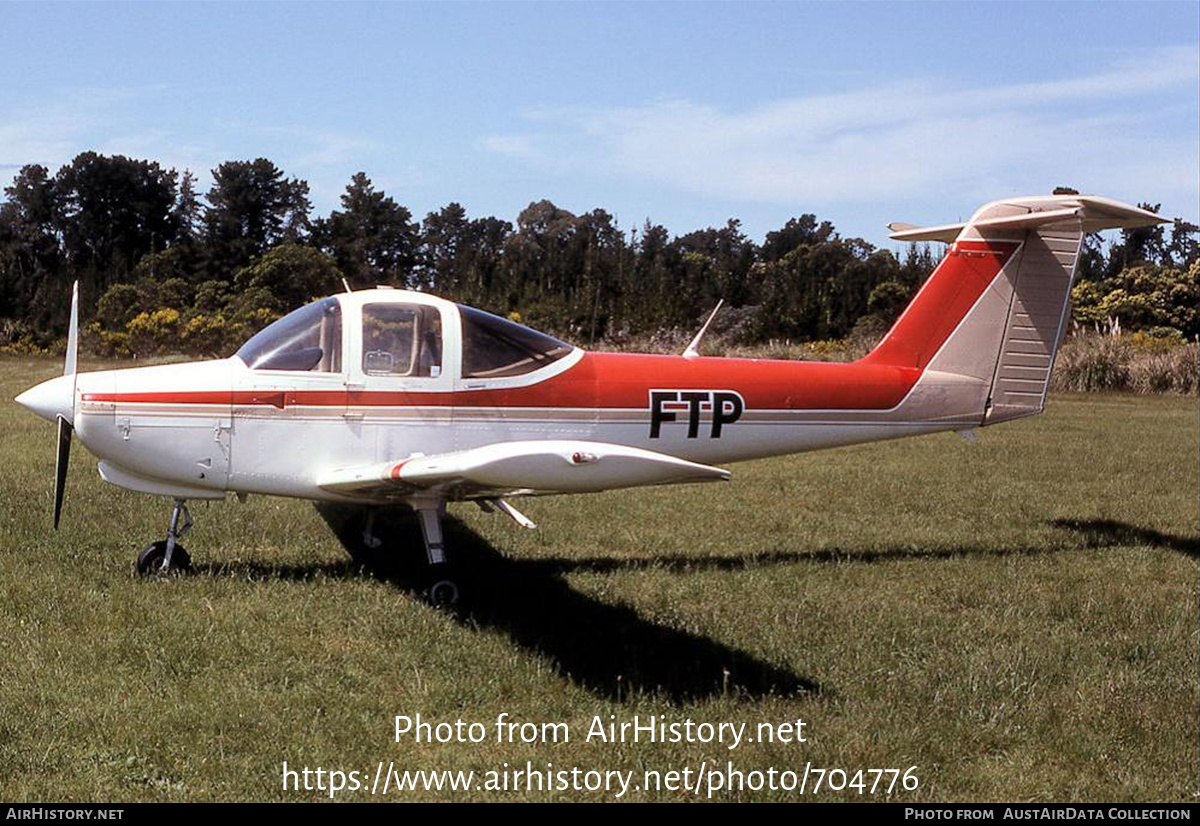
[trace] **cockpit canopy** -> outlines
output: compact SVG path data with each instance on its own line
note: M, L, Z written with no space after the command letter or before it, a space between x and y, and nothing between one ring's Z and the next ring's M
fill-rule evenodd
M341 372L342 328L340 304L336 298L330 297L304 306L274 322L248 340L235 354L252 369L327 372Z
M516 377L536 371L573 352L570 344L501 317L468 306L438 301L436 305L426 297L407 301L403 292L379 291L378 299L367 293L352 293L351 308L362 311L345 313L351 325L361 324L361 337L344 335L342 297L336 296L313 302L276 321L248 340L235 354L251 369L337 374L352 365L366 376L409 378L438 378L444 374L446 349L451 346L459 357L462 378L480 379ZM447 336L442 322L455 326Z

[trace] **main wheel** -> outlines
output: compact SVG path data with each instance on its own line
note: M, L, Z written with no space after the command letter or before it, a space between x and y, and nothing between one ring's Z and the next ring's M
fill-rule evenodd
M191 565L190 556L182 545L176 544L173 551L170 568L166 568L166 553L167 543L164 539L148 546L138 557L135 568L137 574L141 576L147 576L190 571Z
M429 602L435 607L444 607L451 606L457 603L459 598L459 590L456 584L450 580L439 580L429 587L427 594Z

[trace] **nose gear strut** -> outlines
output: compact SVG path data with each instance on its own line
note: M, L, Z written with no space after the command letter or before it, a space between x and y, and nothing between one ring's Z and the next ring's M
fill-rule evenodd
M185 549L179 542L194 524L184 500L176 498L168 527L166 539L151 544L139 555L135 567L136 573L141 576L162 575L177 572L186 572L191 570L190 557ZM184 522L180 526L181 516Z

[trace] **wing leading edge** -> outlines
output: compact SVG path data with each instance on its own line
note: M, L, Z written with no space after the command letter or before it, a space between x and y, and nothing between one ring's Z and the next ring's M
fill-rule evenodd
M619 488L729 480L729 471L642 449L600 442L568 440L502 442L467 450L329 471L318 477L317 484L325 490L357 499L378 500L402 500L422 492L456 500L489 499L505 496L595 492Z

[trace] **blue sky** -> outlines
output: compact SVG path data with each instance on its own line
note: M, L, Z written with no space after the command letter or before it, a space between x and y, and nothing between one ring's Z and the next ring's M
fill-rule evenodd
M456 199L475 217L489 214L513 220L528 202L546 197L575 212L605 207L628 229L649 217L677 234L738 217L754 239L804 211L834 222L841 232L887 246L884 222L940 223L964 218L984 200L1047 191L1060 183L1123 200L1162 202L1164 212L1197 221L1200 177L1198 118L1200 4L1194 2L908 3L293 3L271 3L0 3L0 180L27 162L56 167L87 148L148 158L197 172L206 191L210 169L223 160L265 156L310 183L316 213L329 212L352 173L361 170L418 216Z

